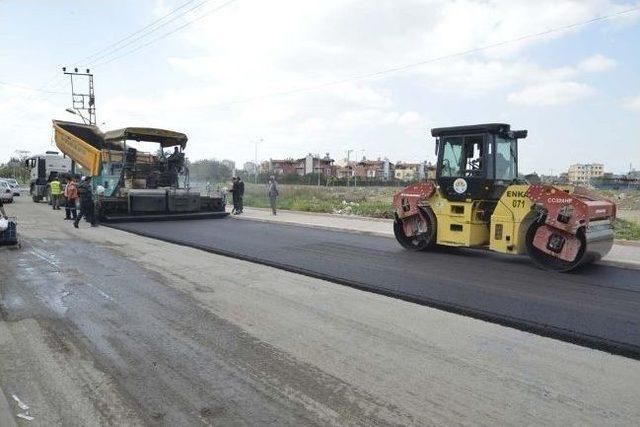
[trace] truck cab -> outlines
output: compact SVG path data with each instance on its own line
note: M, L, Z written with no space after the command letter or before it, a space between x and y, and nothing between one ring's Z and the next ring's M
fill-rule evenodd
M25 161L26 165L30 170L30 194L34 202L38 202L48 197L48 184L54 177L72 173L73 172L72 161L70 158L61 156L57 151L48 151L44 154L38 155L30 157Z

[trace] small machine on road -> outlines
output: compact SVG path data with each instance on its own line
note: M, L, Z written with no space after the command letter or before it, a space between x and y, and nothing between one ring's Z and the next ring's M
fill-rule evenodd
M609 252L613 243L613 222L616 214L616 205L583 187L561 187L544 184L529 184L518 176L518 140L527 137L527 130L512 131L507 123L484 124L432 129L431 133L436 139L437 166L436 179L411 185L396 194L393 200L395 213L394 232L397 240L404 247L411 250L427 250L439 245L460 247L483 248L507 254L528 254L537 265L545 269L557 271L569 271L600 258Z

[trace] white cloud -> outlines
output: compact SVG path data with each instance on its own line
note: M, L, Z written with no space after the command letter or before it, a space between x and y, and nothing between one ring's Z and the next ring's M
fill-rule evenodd
M528 106L552 106L569 104L579 100L584 99L594 94L595 90L590 86L585 84L574 82L551 82L527 86L519 92L510 93L507 98L510 103Z
M596 54L592 56L585 59L579 63L578 68L583 71L592 73L601 72L607 71L613 69L617 65L617 61L611 58L605 56L601 54Z
M99 69L97 77L98 116L112 128L134 124L174 128L190 134L188 154L193 159L216 156L233 158L240 163L254 157L252 140L265 138L258 151L261 158L303 154L309 150L339 152L345 148L364 148L371 157L378 155L410 160L429 155L424 138L432 118L440 125L487 119L513 120L515 109L505 102L506 92L512 104L558 105L589 96L595 90L579 82L581 74L610 67L604 52L580 63L568 62L555 48L553 41L571 34L571 42L587 43L575 34L615 29L616 19L594 26L580 26L573 29L431 63L402 72L369 79L349 80L354 76L452 54L616 12L629 7L628 0L381 0L325 0L321 2L277 0L236 2L195 22L178 33L127 58L127 68L120 60ZM140 18L148 22L181 5L182 1L154 0L149 8L155 17ZM28 140L48 142L51 112L37 120L40 133L29 135ZM177 22L184 23L223 3L217 0L204 5ZM487 95L485 108L471 102L461 104L455 97ZM69 101L65 98L54 107L47 105L42 108L61 112ZM535 55L549 50L553 63ZM7 141L13 133L0 131L0 137ZM0 95L0 107L13 105ZM317 89L296 92L291 90L312 87ZM123 28L100 29L117 33ZM348 81L331 86L325 82ZM4 121L16 116L3 116Z
M632 98L628 99L624 102L624 107L628 108L628 109L640 111L640 95L639 95Z

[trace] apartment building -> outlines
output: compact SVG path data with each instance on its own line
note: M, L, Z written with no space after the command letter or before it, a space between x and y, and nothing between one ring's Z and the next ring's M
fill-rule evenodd
M570 165L568 170L567 177L570 183L577 184L585 184L589 183L592 179L597 178L603 177L604 173L604 164L594 163L592 164L576 164Z

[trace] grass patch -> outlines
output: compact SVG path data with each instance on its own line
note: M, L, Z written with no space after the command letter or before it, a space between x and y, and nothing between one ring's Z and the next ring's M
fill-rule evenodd
M635 240L640 240L640 224L630 221L622 219L616 219L614 222L614 234L616 239Z
M394 187L323 187L288 185L280 185L280 195L278 199L278 209L323 213L331 213L381 218L393 218L393 212L391 203L393 195L399 189ZM266 187L261 185L246 184L244 200L244 206L265 208L269 207L269 201L266 195Z

